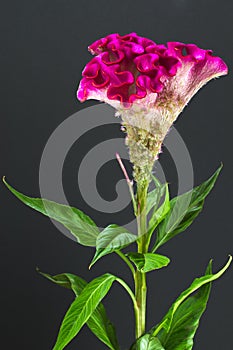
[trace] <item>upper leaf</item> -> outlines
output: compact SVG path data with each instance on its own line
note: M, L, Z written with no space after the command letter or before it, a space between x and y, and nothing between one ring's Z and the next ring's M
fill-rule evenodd
M115 329L114 327L108 318L104 307L102 303L99 304L90 317L87 322L87 324L91 331L104 343L112 350L118 350L119 348L118 342L116 336ZM75 275L68 273L61 274L53 276L49 274L44 273L40 272L43 276L47 278L53 282L68 289L72 289L77 298L86 286L87 282L83 279Z
M110 274L106 274L96 278L89 283L88 283L79 296L74 301L71 305L66 314L61 325L57 340L53 350L63 350L66 345L75 337L83 326L89 319L98 305L108 292L112 284L116 279L116 277Z
M158 326L157 329L164 328L167 334L170 331L172 324L174 316L179 307L192 293L197 291L198 289L207 284L217 279L226 271L230 264L232 260L232 258L230 255L228 261L226 264L220 271L215 274L208 274L199 278L196 278L190 286L190 287L183 292L181 294L178 298L173 304L164 318Z
M164 256L157 254L151 253L147 253L143 254L135 252L133 252L126 254L129 258L135 265L139 271L143 272L147 272L167 266L170 261L170 259L165 256Z
M81 211L79 209L65 205L59 204L49 200L38 198L32 198L25 195L19 192L7 183L5 179L2 179L10 191L20 200L25 204L30 207L47 216L57 221L65 226L74 236L80 244L87 246L95 246L97 237L99 233L99 231L96 225L93 220Z
M164 184L164 188L165 196L164 201L159 208L155 207L153 211L152 215L149 221L148 228L148 232L149 236L150 236L158 225L163 221L170 209L170 198L168 184L166 184L168 183Z
M96 243L96 252L94 257L90 265L90 267L98 260L102 257L115 251L123 248L135 241L138 237L131 233L126 229L115 224L112 224L108 226L98 235Z
M166 184L161 184L158 179L153 176L152 177L155 183L156 188L151 191L147 194L147 202L146 213L148 214L153 208L154 212L158 207L161 200L165 192L166 186Z
M189 191L181 195L174 198L170 201L170 210L163 221L162 221L158 227L157 235L155 244L153 248L152 247L152 252L156 251L159 247L175 236L179 233L184 231L188 227L190 226L193 221L201 211L203 207L205 198L209 194L215 183L222 168L222 164L213 175L206 181L200 185Z
M130 350L165 350L163 346L161 344L158 338L153 336L150 334L145 334L137 340Z
M205 311L211 288L211 281L201 287L194 295L189 297L179 306L174 315L172 321L169 332L168 333L162 328L157 335L157 336L162 344L166 350L191 350L193 346L193 339L199 324L199 321L204 311ZM206 271L206 275L212 275L212 261L210 261ZM156 332L156 328L152 331ZM166 319L167 315L163 318Z

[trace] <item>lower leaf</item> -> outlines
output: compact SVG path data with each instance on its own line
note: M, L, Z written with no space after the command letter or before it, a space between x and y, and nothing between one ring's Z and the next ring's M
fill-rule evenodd
M113 325L108 318L106 312L104 305L100 302L99 304L88 320L87 325L91 331L95 334L97 338L107 345L110 349L114 350L118 350L119 347L114 326ZM78 276L68 273L61 274L53 276L49 274L43 273L38 270L41 275L42 275L51 281L63 287L73 290L73 291L77 298L81 293L88 283L83 279Z
M66 314L61 325L57 340L53 350L63 350L66 345L75 337L83 326L90 318L93 313L101 301L105 296L108 292L112 284L116 279L115 275L106 274L96 278L89 283L88 283L79 296L74 301L71 305Z
M145 334L137 340L135 344L132 346L130 350L165 350L158 338L153 336L150 334Z
M151 334L156 335L166 350L191 350L193 346L193 339L199 324L199 321L204 311L205 311L211 287L211 282L218 278L223 274L230 264L232 258L230 257L227 263L222 270L215 274L212 274L212 263L211 260L207 268L205 276L195 279L191 286L185 291L179 297L172 306L161 322L151 330ZM198 291L194 296L190 296L194 291Z

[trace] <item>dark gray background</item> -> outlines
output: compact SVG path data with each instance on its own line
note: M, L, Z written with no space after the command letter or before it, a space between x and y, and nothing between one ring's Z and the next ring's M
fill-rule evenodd
M53 130L66 118L78 110L94 103L88 102L83 106L76 100L75 93L83 67L90 58L86 47L95 40L110 33L118 32L122 34L134 31L159 43L170 41L193 42L204 48L211 48L227 62L230 68L232 64L232 19L233 3L229 0L220 1L214 0L194 1L185 0L155 1L117 1L31 0L5 2L1 4L0 24L1 80L1 174L6 175L11 184L29 195L39 196L38 174L40 158L45 144ZM70 292L51 284L36 273L35 269L38 265L42 270L53 273L73 272L89 280L107 271L129 278L128 272L117 256L110 256L103 259L89 272L87 267L94 250L80 246L60 233L48 219L30 210L19 202L1 185L0 189L1 203L1 244L0 249L1 265L1 349L48 350L52 348L60 322L72 298ZM177 295L189 285L193 278L202 274L210 258L214 258L214 271L223 265L232 249L232 108L232 77L229 75L207 85L191 102L176 124L191 154L196 184L206 179L222 161L224 168L216 187L207 200L204 211L187 231L164 246L160 252L169 256L172 262L168 268L149 275L149 298L148 327L159 321ZM201 322L194 350L230 350L232 341L232 269L218 281L214 283L208 309ZM100 129L83 138L69 156L64 168L64 186L71 203L94 217L103 226L109 219L108 215L100 215L87 206L79 197L74 174L81 158L90 146L96 144L106 137L107 131ZM121 287L114 286L105 301L109 314L116 325L122 349L127 349L133 340L133 315L130 300ZM122 178L116 163L102 169L102 176L98 177L98 187L105 199L115 198L114 188L110 183ZM78 336L66 349L106 349L85 327ZM171 189L175 192L176 173L165 151L161 158ZM126 211L120 214L117 222L123 224L130 213ZM109 126L109 136L113 138L116 132L120 138L120 131Z

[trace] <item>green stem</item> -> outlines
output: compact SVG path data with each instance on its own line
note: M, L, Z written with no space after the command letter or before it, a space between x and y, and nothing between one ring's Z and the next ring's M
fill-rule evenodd
M135 279L135 296L137 303L137 308L135 309L136 331L136 338L138 338L145 333L146 325L146 302L147 290L146 277L146 273L141 272L136 270ZM143 186L138 185L137 193L138 205L138 214L137 218L138 230L138 253L142 254L147 253L148 249L147 234L146 236L147 228L146 203L148 183Z
M123 286L130 296L132 300L134 307L134 309L137 308L137 302L135 297L131 289L127 284L125 281L120 278L118 278L117 276L116 281Z
M133 266L129 260L120 250L116 250L116 252L122 259L123 260L124 260L126 264L127 264L130 269L134 278L135 274L135 270Z

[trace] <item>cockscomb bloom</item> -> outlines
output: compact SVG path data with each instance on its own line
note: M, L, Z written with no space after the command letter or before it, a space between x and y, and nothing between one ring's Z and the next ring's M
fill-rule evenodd
M129 148L131 161L134 165L134 176L137 182L150 176L151 169L161 150L162 143L171 126L191 98L205 83L214 78L227 74L228 70L226 65L221 58L212 55L212 50L202 50L194 44L186 44L178 42L169 42L165 45L156 43L135 33L122 36L116 33L107 36L95 42L89 46L89 50L95 57L87 64L82 73L83 77L78 88L77 97L82 102L88 99L95 99L109 104L117 110L116 114L121 116L123 126L127 134L126 142Z

